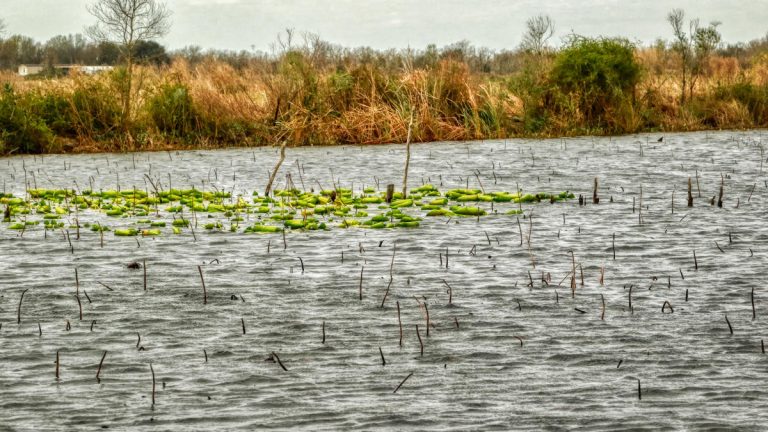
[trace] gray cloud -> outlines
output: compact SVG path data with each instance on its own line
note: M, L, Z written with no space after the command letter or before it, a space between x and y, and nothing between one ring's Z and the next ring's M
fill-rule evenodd
M173 48L189 45L230 49L255 49L267 50L279 32L286 28L318 33L323 39L346 46L371 46L375 48L404 47L423 47L432 42L440 46L465 39L476 45L498 49L515 47L519 43L525 20L540 13L549 14L555 20L558 38L572 32L585 35L625 36L647 44L658 38L669 38L670 31L664 17L673 7L684 8L690 17L699 17L704 22L718 20L722 22L721 30L727 42L744 41L764 36L768 33L768 0L737 1L715 0L643 1L487 0L169 0L168 5L174 12L172 32L162 41ZM25 34L44 41L54 35L80 32L93 21L84 8L89 0L0 0L0 16L8 23L8 32Z

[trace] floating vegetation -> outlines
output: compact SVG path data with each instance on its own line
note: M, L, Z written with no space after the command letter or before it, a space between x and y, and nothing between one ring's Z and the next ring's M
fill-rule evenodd
M89 222L81 226L96 232L112 231L115 236L159 236L166 233L181 234L183 230L197 228L199 218L209 219L199 225L207 231L224 231L248 233L278 233L286 230L328 230L334 227L343 229L356 228L383 229L419 227L424 217L470 217L516 215L523 213L520 203L557 202L575 198L573 192L533 193L485 192L474 189L451 189L443 194L432 185L428 184L412 190L406 198L400 193L394 193L388 205L386 193L367 188L360 194L354 194L351 189L322 190L318 193L292 189L274 190L274 198L253 192L249 202L242 196L233 197L230 192L172 189L152 194L141 190L78 191L63 189L31 189L27 191L27 199L7 194L0 196L0 204L7 206L6 229L29 230L42 223L45 229L52 230L62 228L67 224L79 229L79 219L87 215L91 217L107 216L106 223ZM503 209L504 204L517 205L513 208Z

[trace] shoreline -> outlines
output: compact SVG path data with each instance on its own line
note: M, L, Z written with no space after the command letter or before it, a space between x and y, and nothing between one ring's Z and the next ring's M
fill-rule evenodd
M497 138L489 138L457 140L421 141L411 141L412 146L442 142L447 143L480 143L488 141L519 140L545 140L626 137L631 136L679 134L712 133L732 132L736 133L761 132L768 132L768 128L761 127L753 128L738 128L679 130L656 130L640 131L632 133L614 134L584 134L562 135L526 135ZM192 145L173 145L150 148L138 148L121 151L108 150L108 146L102 147L97 146L79 147L80 151L70 151L39 153L21 153L0 155L0 159L10 159L18 157L37 156L56 156L102 154L159 153L163 152L231 150L272 147L279 148L278 143L258 145L232 145L228 143L222 143L223 145L212 146ZM378 143L346 143L324 144L292 145L288 143L286 147L291 149L325 147L339 147L343 146L358 147L394 146L400 145L405 146L405 142L380 142Z

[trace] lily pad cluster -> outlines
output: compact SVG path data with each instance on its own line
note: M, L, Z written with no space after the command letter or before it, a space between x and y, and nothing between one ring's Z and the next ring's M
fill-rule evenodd
M553 203L574 198L571 192L549 193L533 193L487 192L476 189L453 189L442 193L432 185L428 184L412 190L407 196L395 192L388 203L386 193L368 187L356 195L349 189L341 188L316 192L294 189L276 190L272 196L263 196L255 192L249 197L241 196L233 197L230 192L173 189L154 192L138 190L79 191L62 189L30 189L24 198L0 193L0 202L5 208L3 221L7 229L17 230L50 229L86 228L96 232L112 231L117 236L158 236L170 231L176 235L188 230L225 231L251 233L278 233L286 230L323 230L354 227L376 229L419 227L424 217L475 217L522 213L522 205L543 202Z

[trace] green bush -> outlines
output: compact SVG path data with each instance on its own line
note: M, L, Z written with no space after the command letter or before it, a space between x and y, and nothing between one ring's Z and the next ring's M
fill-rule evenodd
M639 81L641 69L634 56L634 45L625 38L589 38L576 36L571 38L566 47L557 55L551 76L551 81L560 91L576 95L579 102L579 107L583 113L587 123L601 125L605 113L620 106Z
M181 84L165 84L159 88L159 90L149 101L147 107L148 112L152 120L159 131L168 136L179 139L187 139L191 137L197 128L198 124L198 117L194 109L191 97L187 88Z
M745 82L720 86L715 91L716 98L720 100L736 100L745 106L752 117L755 126L764 126L768 125L768 86L760 86Z
M49 151L54 142L54 136L43 120L32 112L15 93L10 85L6 84L0 94L0 154L29 153L42 153Z

